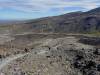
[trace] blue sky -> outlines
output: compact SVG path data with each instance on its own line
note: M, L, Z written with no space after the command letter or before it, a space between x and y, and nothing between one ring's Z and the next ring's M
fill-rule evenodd
M8 20L12 19L10 20L14 19L12 20L16 19L14 20L19 19L21 20L26 19L31 19L43 17L49 16L53 16L62 14L70 12L79 11L87 11L91 9L96 8L100 6L100 0L0 0L0 19L7 19L5 20L10 19Z

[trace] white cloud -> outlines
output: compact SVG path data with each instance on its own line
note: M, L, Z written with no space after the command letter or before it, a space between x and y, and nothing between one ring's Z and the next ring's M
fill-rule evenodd
M99 6L100 4L100 3L97 2L100 2L99 0L0 0L0 8L4 8L2 9L9 8L14 9L19 11L28 12L47 12L54 8L62 9L68 7L78 7L83 8L87 10L95 8Z

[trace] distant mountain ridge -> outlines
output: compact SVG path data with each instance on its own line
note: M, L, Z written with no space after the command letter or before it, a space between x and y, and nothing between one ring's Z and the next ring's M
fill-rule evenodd
M96 32L100 32L100 6L99 8L93 9L89 11L85 12L79 12L81 11L69 13L57 16L48 17L36 19L32 20L24 21L20 23L16 24L15 25L13 29L13 32L27 32L42 33L85 33Z
M10 24L14 24L22 22L23 21L17 20L0 20L0 24L6 24L4 25Z

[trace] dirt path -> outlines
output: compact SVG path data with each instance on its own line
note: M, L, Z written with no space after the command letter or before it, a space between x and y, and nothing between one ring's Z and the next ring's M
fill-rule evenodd
M23 57L28 54L30 53L26 53L24 54L18 54L14 56L14 55L6 58L1 61L0 62L0 71L1 71L3 67L4 67L11 62L19 58Z

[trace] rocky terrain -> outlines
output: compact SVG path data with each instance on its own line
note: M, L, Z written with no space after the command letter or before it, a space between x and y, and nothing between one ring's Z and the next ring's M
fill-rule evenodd
M78 41L84 36L76 35L58 34L27 34L25 35L18 35L10 36L10 39L12 36L12 39L8 40L4 40L0 47L2 47L6 48L0 56L0 75L100 75L100 49L93 45L84 44ZM6 34L5 38L7 36ZM8 45L10 44L11 46Z

